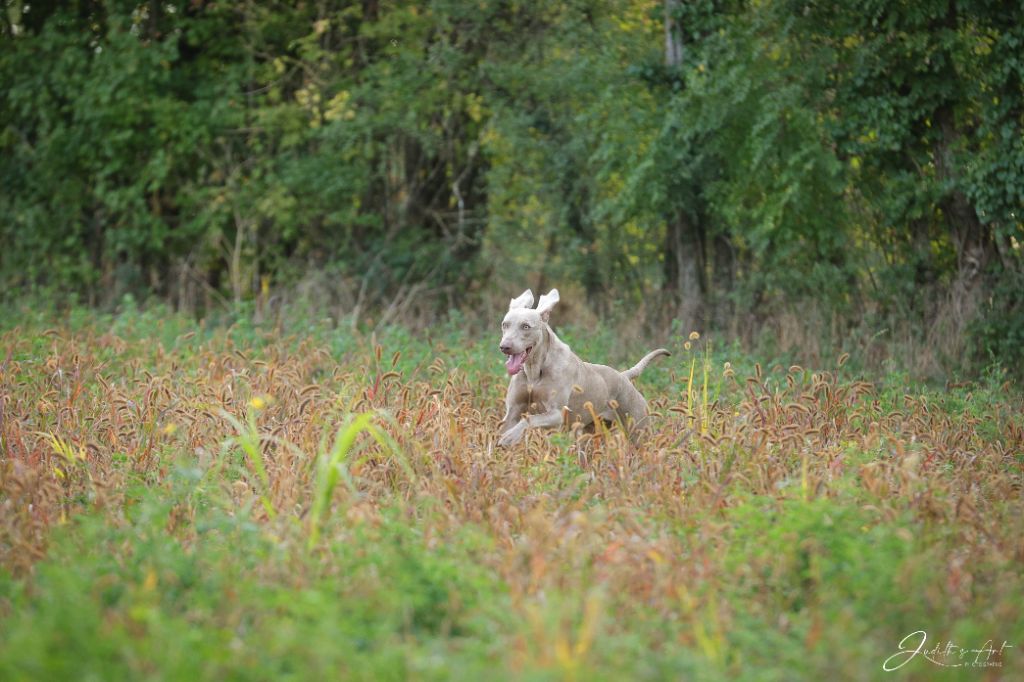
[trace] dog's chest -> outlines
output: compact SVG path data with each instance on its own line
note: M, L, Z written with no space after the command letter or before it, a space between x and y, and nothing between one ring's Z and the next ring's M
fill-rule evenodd
M542 382L531 382L521 375L517 375L512 382L509 389L512 398L515 403L521 406L523 410L532 413L541 413L553 408L549 403L553 398L553 391Z

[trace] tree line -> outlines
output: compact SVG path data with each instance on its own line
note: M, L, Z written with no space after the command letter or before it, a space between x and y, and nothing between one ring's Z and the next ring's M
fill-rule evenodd
M985 0L819 2L812 0L505 0L405 2L309 0L7 1L0 29L0 284L10 298L26 292L75 292L81 302L107 306L126 293L156 296L188 311L248 300L321 272L352 305L372 307L417 297L441 308L484 293L493 283L574 283L598 313L614 315L613 302L683 330L713 328L736 335L781 333L782 320L815 327L835 342L852 333L900 326L922 343L955 338L948 351L1020 366L1024 337L1024 79L1024 17L1019 4Z

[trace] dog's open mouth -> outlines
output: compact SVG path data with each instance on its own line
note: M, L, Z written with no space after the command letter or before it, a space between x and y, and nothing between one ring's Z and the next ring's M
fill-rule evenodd
M509 375L516 375L523 369L528 355L532 349L532 347L528 347L523 352L516 354L509 354L506 363L507 370Z

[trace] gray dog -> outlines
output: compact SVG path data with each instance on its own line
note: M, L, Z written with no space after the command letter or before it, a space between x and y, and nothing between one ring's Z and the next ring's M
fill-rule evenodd
M635 428L643 424L647 416L647 402L631 382L655 357L671 355L666 349L658 349L648 354L630 369L622 372L604 365L587 363L578 358L567 345L558 338L547 323L552 309L559 300L558 290L554 289L541 297L536 309L532 308L535 295L529 290L512 300L502 324L501 351L508 356L506 366L511 378L506 397L507 410L500 431L499 446L508 446L519 442L528 428L552 428L563 424L563 409L567 409L570 422L579 422L585 427L594 421L592 413L585 405L591 403L593 412L602 420L617 421L629 428ZM535 413L529 414L531 406L535 406Z

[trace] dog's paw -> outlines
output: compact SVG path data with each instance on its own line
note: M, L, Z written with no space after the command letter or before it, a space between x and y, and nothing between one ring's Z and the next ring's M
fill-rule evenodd
M515 429L514 429L507 432L499 439L497 443L499 447L508 447L514 445L520 441L522 437L521 433L517 433Z

